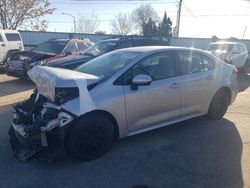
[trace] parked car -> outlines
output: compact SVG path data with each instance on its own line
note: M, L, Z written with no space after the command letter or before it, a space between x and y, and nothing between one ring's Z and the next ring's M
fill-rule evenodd
M228 107L235 99L237 94L237 69L232 65L227 64L207 52L196 49L169 47L137 47L118 50L103 55L81 66L75 71L42 66L37 66L31 69L28 74L37 87L29 100L14 106L14 113L12 125L9 132L14 153L20 161L26 161L35 157L40 157L51 160L68 152L81 160L91 160L101 156L107 151L115 140L147 131L206 114L211 119L221 119L226 112Z
M87 39L82 40L80 39L51 39L49 40L44 42L40 44L30 51L16 52L11 53L9 58L8 58L6 63L5 68L7 75L13 76L21 78L27 78L27 71L34 66L39 65L43 65L47 63L45 62L61 57L63 57L74 54L76 55L81 53L79 52L85 50L92 45L91 41Z
M24 49L23 42L21 37L18 31L14 30L0 30L0 64L4 65L4 64L6 60L9 55L10 52L17 51L23 51Z
M241 43L236 42L232 42L220 41L218 42L210 43L207 48L207 50L211 52L218 57L227 63L235 65L241 72L247 73L249 70L250 63L249 60L249 56L248 51L245 45Z
M79 55L72 57L64 57L48 62L47 65L53 67L63 68L70 69L72 70L85 63L101 55L114 50L131 47L142 46L167 46L169 45L169 41L165 39L161 38L156 38L134 37L124 37L122 38L108 39L97 42L97 43Z

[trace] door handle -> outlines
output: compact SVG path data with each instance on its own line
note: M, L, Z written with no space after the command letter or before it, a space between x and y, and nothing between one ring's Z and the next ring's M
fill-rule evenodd
M5 44L1 44L2 47L5 47L7 45Z
M181 85L182 84L176 82L171 85L170 86L171 89L176 89L180 87Z
M211 74L207 76L206 79L209 80L213 80L213 76Z

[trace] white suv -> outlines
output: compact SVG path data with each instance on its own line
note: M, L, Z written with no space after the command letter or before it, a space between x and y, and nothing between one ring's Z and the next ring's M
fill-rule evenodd
M14 51L23 51L24 49L23 42L21 37L18 31L14 30L0 30L0 63L4 63L4 62L7 57L9 52Z
M218 42L210 43L208 46L207 50L227 63L235 65L241 72L247 73L249 69L249 64L250 66L249 60L248 51L245 45L241 43L236 42L232 42L220 41Z

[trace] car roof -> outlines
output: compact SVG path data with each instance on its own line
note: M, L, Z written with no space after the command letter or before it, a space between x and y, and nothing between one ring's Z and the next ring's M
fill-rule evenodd
M142 37L124 37L120 38L114 38L104 39L100 41L103 42L103 41L110 42L114 42L128 40L151 40L164 41L168 41L167 39L163 38L157 38L151 37L153 38L148 37L150 38Z
M141 52L145 53L150 52L161 50L187 50L204 51L199 49L193 48L184 47L170 46L141 46L139 47L133 47L127 48L116 50L117 51L124 51L137 52Z

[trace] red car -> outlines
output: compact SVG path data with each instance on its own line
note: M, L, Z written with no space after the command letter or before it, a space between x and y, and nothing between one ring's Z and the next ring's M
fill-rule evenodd
M13 76L21 78L26 78L27 76L27 71L34 66L47 64L47 62L51 60L69 55L77 55L81 52L85 50L93 44L89 39L51 39L49 40L44 42L40 44L36 47L30 51L24 51L12 52L9 56L5 65L5 68L7 75Z

